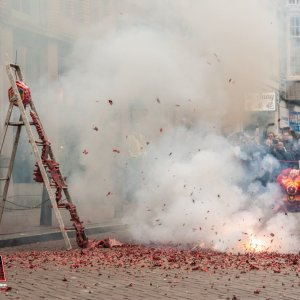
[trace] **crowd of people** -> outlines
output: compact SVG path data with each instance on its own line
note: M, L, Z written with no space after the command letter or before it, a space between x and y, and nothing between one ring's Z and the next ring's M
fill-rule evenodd
M299 169L300 151L300 141L299 136L292 131L285 131L280 135L276 135L272 132L268 132L266 139L264 141L266 152L274 156L279 162L282 168L289 168L287 167L295 168Z
M259 167L261 172L257 172L258 175L256 179L260 181L264 186L269 182L275 182L277 177L281 171L288 168L299 169L300 153L300 136L291 130L286 130L279 134L276 134L271 131L266 132L261 136L257 136L241 132L235 135L231 140L235 145L239 147L242 153L245 154L241 159L246 168L253 170L255 165ZM267 168L262 165L262 161L267 157L270 158L274 162L272 167Z

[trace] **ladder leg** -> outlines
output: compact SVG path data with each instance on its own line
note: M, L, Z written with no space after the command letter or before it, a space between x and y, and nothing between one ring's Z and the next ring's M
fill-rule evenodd
M10 103L7 113L5 121L4 128L1 135L1 139L0 154L1 155L5 139L7 133L8 125L11 115L13 108L13 103L10 102Z
M1 223L2 217L4 209L8 191L9 186L12 173L15 159L18 145L21 131L21 126L19 126L18 125L17 130L14 140L13 147L12 151L8 168L6 177L5 178L5 182L3 190L2 197L0 203L0 225ZM20 119L21 121L21 117L20 115Z
M17 98L18 107L19 107L21 114L30 143L32 147L35 158L41 172L42 177L50 199L55 215L59 224L60 229L65 242L66 246L68 250L72 248L71 244L64 225L63 220L58 208L56 201L55 196L51 188L49 179L43 163L41 159L39 151L37 146L35 142L34 136L29 123L24 106L13 75L10 65L7 65L6 68L7 74L12 87L13 91Z

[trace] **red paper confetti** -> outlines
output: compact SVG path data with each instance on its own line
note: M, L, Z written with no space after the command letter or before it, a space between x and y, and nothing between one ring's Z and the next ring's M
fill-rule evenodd
M113 105L113 102L110 98L108 101L110 105Z
M72 269L83 268L93 265L100 269L107 267L127 268L129 266L145 268L179 269L185 271L210 272L216 270L238 270L242 273L251 272L258 270L271 271L275 273L288 272L292 271L299 274L300 270L299 258L299 254L281 254L274 252L267 252L236 254L225 252L219 252L189 245L184 248L180 245L165 245L151 244L148 246L124 244L112 238L108 238L98 241L89 241L88 248L84 249L74 249L67 251L40 251L40 250L16 252L11 254L5 255L6 266L11 269L16 266L35 270L47 268L48 265L59 267L60 266L68 266ZM110 248L108 252L105 248Z
M160 128L160 132L163 132L163 128Z
M117 149L113 149L113 153L114 152L119 154L120 152L121 151Z
M88 154L88 152L85 148L84 151L82 153L86 155Z
M95 240L91 242L90 243L88 248L90 249L97 248L111 248L124 245L119 241L113 238L107 238L99 241Z
M4 292L8 292L8 291L12 290L12 287L6 286L7 287L0 288L0 291Z

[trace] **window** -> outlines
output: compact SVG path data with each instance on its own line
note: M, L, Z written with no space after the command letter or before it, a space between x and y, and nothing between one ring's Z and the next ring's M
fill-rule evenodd
M64 16L71 19L76 20L82 20L82 1L68 0L60 1L62 9L60 10L62 11Z
M289 5L300 5L300 0L288 0L287 3Z
M290 43L290 51L289 55L290 59L289 64L290 68L289 75L294 76L300 75L300 16L292 16L290 19L289 33Z
M17 11L19 11L25 14L31 14L32 10L32 5L31 1L17 0L13 0L12 3L12 8Z

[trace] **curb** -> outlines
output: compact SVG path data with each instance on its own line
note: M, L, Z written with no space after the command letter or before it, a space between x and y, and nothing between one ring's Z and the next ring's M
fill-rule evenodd
M63 239L61 231L49 231L51 232L31 233L26 233L10 235L7 237L0 237L0 248L11 247L27 244L57 240ZM122 224L116 225L101 225L93 227L85 228L86 235L93 234L102 233L126 229L128 225ZM74 238L76 234L74 230L68 233L69 238Z

